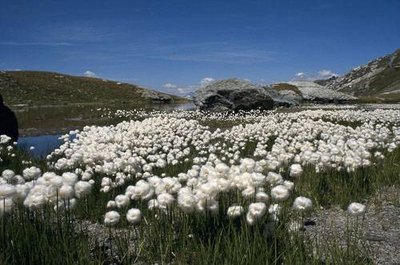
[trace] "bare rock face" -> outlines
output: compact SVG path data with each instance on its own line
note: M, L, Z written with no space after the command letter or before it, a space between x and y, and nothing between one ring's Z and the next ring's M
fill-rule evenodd
M299 105L303 102L303 97L295 92L290 90L283 90L279 91L279 98L285 102L287 102L291 104L290 106Z
M297 87L301 92L304 100L309 102L320 103L346 103L351 102L356 100L357 98L342 92L337 91L321 86L314 82L310 81L294 81L288 83Z
M273 86L264 86L264 88L267 92L273 99L274 101L274 105L277 107L291 107L300 105L303 101L303 99L302 95L300 91L298 91L287 89L280 89L275 85L271 85ZM293 86L296 90L298 88L294 86ZM283 84L279 84L280 86Z
M216 81L198 90L194 98L195 105L201 110L218 111L234 111L245 110L245 111L254 109L269 110L274 107L274 102L271 96L267 92L266 90L245 80L233 79L229 79L223 80Z
M171 103L173 102L173 98L170 95L155 91L151 90L143 90L142 95L145 99L150 100L154 103Z
M330 89L347 93L355 96L370 95L381 95L400 94L400 49L399 49L391 54L375 59L364 65L356 67L346 74L338 78L327 80L324 85Z

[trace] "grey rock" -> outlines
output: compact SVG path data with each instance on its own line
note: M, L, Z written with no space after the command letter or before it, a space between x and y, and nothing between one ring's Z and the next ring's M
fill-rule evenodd
M328 258L328 263L333 263L329 259L330 254L330 249L339 247L343 252L350 246L358 249L364 257L373 261L373 264L388 264L386 265L400 264L400 206L398 202L399 187L386 187L372 197L367 205L367 210L364 216L357 217L349 216L346 212L338 207L334 207L313 212L313 220L316 220L316 226L307 226L304 234L306 239L310 242L315 253Z
M231 110L233 111L258 109L265 110L271 110L274 106L274 102L271 96L261 87L244 80L234 79L229 79L225 80L216 81L198 90L194 98L194 103L200 110L219 111L227 111Z
M146 89L142 91L142 96L146 99L151 101L154 103L171 103L173 102L173 98L169 95L155 91Z
M289 84L296 86L301 92L305 101L320 103L346 103L351 102L357 100L357 98L353 96L346 94L342 92L332 90L318 84L312 81L295 81L293 82L289 82Z
M289 107L296 106L300 105L303 101L303 97L295 92L290 90L277 90L272 88L268 86L267 86L263 88L265 88L268 94L272 97L274 101L274 105L277 107Z

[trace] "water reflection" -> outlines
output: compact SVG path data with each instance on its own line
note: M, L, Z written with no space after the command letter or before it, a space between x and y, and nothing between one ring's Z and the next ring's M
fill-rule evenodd
M22 149L37 157L41 157L41 158L45 157L49 154L55 149L59 147L63 142L64 141L58 138L62 135L58 134L56 135L49 135L33 136L21 137L19 138L17 146Z

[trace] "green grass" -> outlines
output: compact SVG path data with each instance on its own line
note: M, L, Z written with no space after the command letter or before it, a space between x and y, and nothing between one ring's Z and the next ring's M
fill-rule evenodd
M128 207L119 211L121 215L121 223L115 228L111 229L112 244L121 264L132 264L137 261L148 263L173 264L371 264L367 250L359 246L351 237L346 248L340 247L338 242L332 242L328 245L316 246L321 253L315 255L311 247L313 243L305 239L302 232L289 233L288 225L291 220L302 220L303 216L299 216L289 209L295 196L306 196L312 198L315 208L322 206L326 208L338 205L345 209L351 201L366 202L383 187L388 186L400 187L400 148L391 153L385 153L385 159L366 169L359 169L351 173L328 170L318 173L311 167L305 167L303 175L295 181L295 191L291 199L283 204L285 206L278 222L274 224L275 229L269 230L272 221L267 215L254 226L247 226L244 215L236 220L227 219L226 209L233 204L247 205L250 201L242 198L235 192L223 193L219 199L219 214L183 213L174 206L166 213L159 211L153 212L147 209L145 202L135 201ZM0 234L0 264L107 264L111 261L99 244L91 249L87 235L81 231L76 231L76 220L86 220L96 223L102 223L106 202L125 190L120 187L107 194L99 192L97 186L88 198L80 200L76 209L66 214L58 215L49 207L37 213L20 208L15 209L13 213L1 219L2 228ZM15 158L2 155L5 159L0 165L0 171L9 168L20 174L24 167L21 160L31 160L33 165L39 165L44 172L47 168L44 161L32 159L28 154L17 150ZM135 206L142 210L143 218L142 222L133 228L124 218L127 209ZM155 173L160 174L164 172L171 177L192 167L191 159L185 163L168 167ZM241 156L251 156L257 143L249 140L241 152ZM99 181L103 176L98 174L94 178ZM273 136L268 143L270 147L274 141ZM284 178L290 179L286 171Z
M95 262L90 258L90 252L87 237L83 234L74 232L74 224L64 217L57 220L53 209L42 209L44 211L32 212L22 208L18 208L11 216L6 215L1 220L1 225L0 238L1 242L0 249L0 264L92 264Z
M374 165L367 168L358 169L354 172L328 170L319 173L315 173L315 169L311 167L306 167L301 177L297 180L295 180L297 193L312 198L317 206L330 207L336 205L340 205L344 210L352 202L356 201L365 202L373 195L379 192L381 188L389 186L400 187L400 165L398 161L400 161L400 149L396 149L393 153L385 153L385 160L376 160Z
M18 104L25 104L37 106L40 105L55 105L75 103L103 103L108 104L112 103L133 104L140 106L147 102L151 104L151 100L147 100L141 95L146 89L135 85L124 83L118 83L114 81L104 80L98 78L80 77L49 72L29 71L12 71L8 72L0 72L0 84L1 92L6 103L11 105ZM179 103L188 102L185 99L175 96L170 95L171 99L170 103L174 102ZM158 94L166 96L165 92Z

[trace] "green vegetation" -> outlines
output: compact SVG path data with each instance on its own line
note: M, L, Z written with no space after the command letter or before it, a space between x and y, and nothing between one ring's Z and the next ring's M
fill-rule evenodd
M132 264L138 261L149 263L158 262L165 265L171 262L178 264L322 264L321 256L314 254L311 247L313 242L303 236L302 231L290 232L289 227L291 220L301 220L312 212L299 216L290 210L290 201L286 202L278 222L274 222L267 216L260 222L253 226L247 226L244 216L239 219L231 220L225 214L227 207L235 203L241 204L244 199L231 192L220 197L219 214L184 213L175 207L168 212L159 211L151 212L142 202L132 202L131 206L141 208L144 218L139 225L131 226L123 219L115 229L102 228L109 234L111 248L115 256L110 256L100 243L91 244L87 234L79 229L78 220L88 220L94 223L102 221L106 202L122 191L116 189L107 194L101 193L95 188L95 192L79 203L77 208L72 211L56 212L51 208L46 208L36 211L31 211L21 208L15 209L13 213L2 218L0 257L0 264L108 264L112 262L119 264ZM388 185L400 186L399 170L400 150L396 149L393 153L386 153L385 161L379 161L367 170L361 169L351 173L332 171L317 173L311 168L306 168L302 177L296 181L295 195L304 195L310 197L317 206L329 207L339 205L344 208L352 201L364 201L381 188ZM365 254L367 250L356 244L357 237L351 237L346 248L340 247L338 242L330 243L328 249L320 249L321 253L330 253L324 260L330 264L370 264L371 262ZM0 171L9 168L19 173L24 167L20 161L29 161L46 169L43 161L30 159L27 154L18 151L16 157L4 160L0 166ZM251 143L246 147L245 154L251 154L255 144ZM182 168L168 168L164 171L171 173L182 171ZM102 175L95 175L95 179L101 179ZM186 169L190 166L181 165ZM126 232L120 233L121 228ZM285 178L290 179L285 173Z
M389 104L396 103L400 102L400 93L389 93L391 94L386 94L372 95L362 96L358 97L357 103L365 104L369 103L370 104L380 103L379 104L383 103L384 104Z
M9 72L0 72L0 91L6 103L10 105L25 104L33 106L46 105L56 105L82 103L100 103L112 105L113 103L126 104L134 104L141 107L147 103L152 103L152 99L144 95L148 90L135 85L106 80L95 78L71 76L57 73L32 71L11 71ZM158 92L153 92L158 96L164 99L159 102L172 103L182 103L187 101L182 98Z
M59 134L74 129L81 128L86 125L110 125L121 120L117 118L110 118L104 115L106 109L113 112L119 109L169 110L190 101L180 97L153 91L129 84L95 78L71 76L57 73L29 71L16 71L12 72L0 72L0 90L5 102L16 114L18 121L21 135Z
M317 205L325 207L330 207L338 204L344 210L352 201L368 201L371 195L378 193L384 187L391 186L400 187L400 164L397 162L400 161L400 149L396 149L393 153L385 153L385 160L374 160L374 166L363 169L359 169L354 172L349 173L345 171L340 172L333 170L324 171L317 174L314 168L305 168L303 175L296 184L297 191L305 196L310 196Z
M16 207L9 213L0 213L0 264L191 264L372 264L368 247L358 243L362 239L357 232L358 227L344 227L347 238L344 246L340 240L322 243L304 233L304 221L320 212L320 208L327 209L339 206L344 209L352 202L361 202L367 204L386 187L393 187L398 190L400 186L400 147L391 152L383 152L384 159L371 159L372 166L365 168L360 167L353 172L329 169L316 172L315 166L303 166L303 173L297 177L291 177L287 166L283 166L281 173L285 180L292 180L295 184L295 188L290 198L280 204L282 208L278 218L266 213L253 225L248 225L245 214L233 220L227 216L227 208L233 205L247 205L256 201L254 197L243 197L238 190L222 192L218 199L218 205L215 212L184 212L174 205L166 210L160 209L152 210L148 209L147 201L131 200L128 205L118 210L121 215L121 221L114 227L110 228L103 225L104 215L107 202L124 193L126 187L118 187L107 193L100 192L101 181L106 175L95 171L92 177L95 182L90 196L79 199L76 208L64 210L48 206L38 209L31 209ZM55 170L49 168L45 160L35 159L20 150L12 151L2 148L0 152L0 173L6 169L12 169L16 174L21 174L24 168L34 165L40 167L42 172ZM153 174L175 177L181 172L187 172L193 165L193 159L199 155L191 145L190 156L182 163L154 169ZM221 122L217 120L203 121L202 125L210 126L212 131L219 129L223 130L244 123L245 119L238 118ZM304 212L297 212L292 208L294 197L305 196L312 199L314 207ZM258 141L249 136L240 150L240 157L253 157ZM135 225L129 224L125 217L129 208L139 208L143 216L141 222ZM324 121L358 128L362 123L323 118ZM277 140L277 136L269 135L266 148L269 152ZM233 146L222 141L220 153ZM128 179L125 185L133 185L140 179ZM88 224L92 227L90 232L82 223ZM263 187L266 191L271 188L267 184ZM265 169L262 173L266 175L269 170ZM61 175L62 171L54 171ZM5 199L0 202L5 204Z

